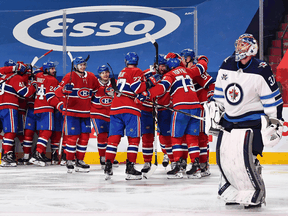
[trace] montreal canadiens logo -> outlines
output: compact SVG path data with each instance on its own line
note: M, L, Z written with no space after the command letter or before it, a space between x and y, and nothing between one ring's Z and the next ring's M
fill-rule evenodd
M77 92L78 97L82 99L86 99L90 97L90 90L86 88L81 88L83 89L79 89Z
M105 96L103 97L101 97L100 101L101 105L106 106L111 106L112 102L112 101L111 97Z
M243 99L243 91L240 85L236 83L232 83L227 86L225 90L225 96L227 100L227 102L231 105L238 105Z
M22 43L32 47L39 48L46 50L63 51L62 43L63 31L63 16L66 16L66 36L70 41L73 40L73 44L78 44L71 46L67 46L67 50L76 52L87 51L96 51L111 50L139 45L150 42L144 35L149 32L154 39L159 39L169 34L177 29L181 23L181 19L175 14L171 12L155 8L138 6L128 6L113 5L109 6L96 6L78 7L58 10L37 15L26 19L17 24L13 30L13 34L16 39Z

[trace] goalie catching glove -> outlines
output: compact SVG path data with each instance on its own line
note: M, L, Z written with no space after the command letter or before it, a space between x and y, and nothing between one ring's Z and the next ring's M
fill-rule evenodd
M261 126L262 124L261 131L262 135L263 145L267 147L273 147L277 144L278 144L282 137L283 127L283 121L272 117L268 118L268 116L261 116Z

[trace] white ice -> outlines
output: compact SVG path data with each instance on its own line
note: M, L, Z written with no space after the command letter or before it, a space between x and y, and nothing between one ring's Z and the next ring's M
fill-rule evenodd
M263 175L266 186L267 197L266 199L267 205L256 209L246 209L242 206L225 206L224 202L216 196L219 182L219 173L217 165L211 165L211 176L198 179L187 179L185 175L183 179L169 180L166 177L166 171L160 164L154 174L148 179L125 181L125 165L121 164L118 168L113 168L114 174L111 180L105 181L105 176L99 165L92 165L90 173L79 173L67 174L66 167L57 166L37 167L33 165L25 166L19 166L15 168L0 168L0 215L10 216L11 215L23 216L46 215L60 216L67 215L71 216L78 215L83 215L87 216L94 215L120 216L141 215L139 216L154 215L166 216L175 215L189 215L193 216L198 215L204 216L209 215L260 215L288 215L288 165L264 165ZM143 165L137 164L136 167L140 171Z

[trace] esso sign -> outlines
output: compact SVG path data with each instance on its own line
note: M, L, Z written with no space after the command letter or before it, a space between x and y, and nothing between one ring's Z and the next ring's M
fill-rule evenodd
M175 14L171 12L154 8L138 6L91 6L87 7L81 7L65 9L41 14L26 19L17 24L13 30L13 34L16 39L22 43L32 47L48 50L52 49L56 51L63 51L63 46L46 42L50 39L52 43L54 38L63 38L63 13L66 17L66 29L67 33L66 37L70 39L81 39L81 43L72 43L78 46L67 46L66 50L79 52L84 51L94 51L111 50L143 44L149 42L145 35L148 31L154 39L158 39L167 35L176 30L179 26L181 22L180 18ZM34 27L42 36L43 41L37 40L27 32ZM97 41L106 38L102 43L97 44ZM104 19L96 15L105 15ZM89 44L82 45L88 40ZM114 17L115 14L119 14L117 18ZM43 27L39 30L40 23ZM140 18L134 17L140 14ZM87 40L90 37L94 37L93 39ZM93 13L97 13L93 17Z

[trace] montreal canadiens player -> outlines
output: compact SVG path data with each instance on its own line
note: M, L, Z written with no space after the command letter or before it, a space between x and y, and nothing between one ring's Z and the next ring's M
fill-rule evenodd
M37 90L34 103L34 114L36 117L36 128L39 133L37 142L36 146L36 150L29 161L30 163L41 166L45 166L48 162L52 161L45 156L48 142L51 137L53 130L55 130L54 117L54 107L61 111L63 110L63 102L58 99L55 95L55 90L59 83L55 76L56 76L56 65L52 62L45 62L42 67L44 72L40 73L37 73L35 80L37 86Z
M243 34L235 41L235 55L226 58L219 69L215 85L215 93L214 98L216 102L209 103L209 110L212 111L218 107L217 111L225 110L224 116L219 124L224 128L219 132L216 150L217 162L225 181L221 183L218 195L225 200L226 204L242 204L245 208L260 207L262 203L265 203L265 186L262 178L261 169L257 156L262 156L263 146L272 147L278 143L282 136L283 124L282 113L283 101L278 87L269 65L265 62L255 58L258 48L256 39L250 34ZM214 123L219 122L219 118L213 118ZM211 113L212 117L217 115Z
M36 91L34 86L25 87L24 80L22 76L27 72L27 66L22 63L11 64L10 60L7 62L5 62L5 69L1 70L7 72L8 70L13 71L2 76L0 80L0 111L1 121L3 128L4 134L2 146L3 150L2 161L1 166L17 166L13 152L14 147L15 143L14 141L18 128L18 114L19 100L19 96L24 97L29 97L33 95Z
M100 86L99 82L95 75L91 72L86 71L87 63L87 59L83 59L82 57L78 57L73 60L74 70L64 76L58 87L55 92L57 96L61 98L65 95L63 115L65 116L65 133L66 155L67 162L66 165L68 174L74 172L74 166L73 161L75 158L75 152L76 154L76 158L75 171L80 172L89 172L90 166L84 162L84 159L89 139L89 135L91 132L91 125L90 116L91 102L92 94L96 92Z
M108 143L105 156L106 158L106 162L104 171L106 175L106 179L109 179L113 175L112 164L115 158L120 140L124 135L124 130L128 139L128 144L126 166L126 173L127 175L126 180L135 179L142 179L142 173L136 170L134 166L136 162L141 132L141 124L140 120L141 114L141 110L139 105L135 103L133 99L122 94L116 93L112 102L110 114L110 125ZM139 59L138 55L134 52L128 52L125 56L125 67L119 74L117 82L117 87L119 91L135 97L138 94L146 90L146 86L144 79L143 71L137 67Z
M201 110L200 117L204 117L204 109L203 104L208 101L208 98L212 97L214 93L215 81L216 80L212 77L205 71L202 75L197 77L193 78L194 89L201 104ZM201 177L207 176L211 174L209 170L208 159L209 154L208 135L205 134L205 122L201 120L200 122L199 143L200 153L199 160L201 172ZM195 54L193 50L188 48L186 48L180 52L180 56L182 57L182 63L188 68L193 68L197 67L195 63L194 64L195 58Z
M202 74L203 70L193 70L180 66L181 61L176 55L175 58L171 58L167 59L168 72L164 76L162 80L153 87L145 92L136 97L141 101L161 95L168 91L172 99L173 108L196 116L200 116L200 110L201 106L196 94L192 89L193 85L192 84L191 79ZM193 177L199 168L199 163L197 163L197 159L199 159L199 152L200 152L198 144L199 126L199 119L188 117L180 112L173 112L171 119L171 135L173 156L176 163L175 168L167 172L168 178L181 178L184 176L179 172L180 168L182 152L177 151L181 147L183 136L185 136L189 150L189 155L193 164L192 169L186 172L188 177ZM201 61L206 62L204 59L199 59L200 64Z
M92 98L91 103L91 110L90 114L91 120L97 136L97 144L100 160L101 168L104 169L105 165L105 155L108 139L109 128L110 120L110 110L112 102L114 95L114 89L112 88L111 81L109 77L110 75L110 71L106 64L101 66L96 70L98 71L100 87L99 88ZM114 167L118 165L118 161L114 159L113 164Z

